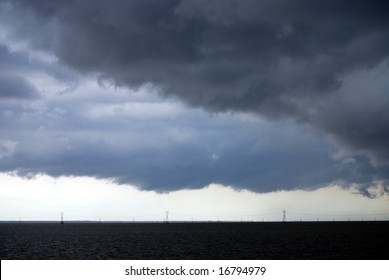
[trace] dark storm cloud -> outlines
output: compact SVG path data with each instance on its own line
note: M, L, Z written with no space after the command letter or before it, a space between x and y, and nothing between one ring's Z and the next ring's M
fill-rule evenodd
M365 148L375 153L381 147L373 144L379 136L378 142L389 142L386 120L379 124L372 119L366 122L377 132L370 134L363 133L365 126L357 119L339 130L330 115L321 114L320 121L310 112L320 110L319 104L326 101L326 96L339 94L344 75L356 71L371 68L384 61L389 53L389 6L386 1L224 1L43 1L17 1L21 6L30 8L37 18L37 24L55 23L57 32L49 42L50 49L64 62L80 70L97 72L119 84L135 87L147 82L152 82L161 87L164 94L177 96L189 104L215 111L252 111L272 119L293 118L310 124L330 133L356 149ZM360 138L354 141L350 135L355 126L360 126ZM377 117L385 112L371 108ZM354 112L345 112L346 118ZM31 38L40 31L36 29Z
M112 178L118 183L133 184L143 189L162 191L168 191L186 188L199 188L215 182L240 188L263 192L281 189L315 188L340 179L368 184L374 179L375 173L367 163L362 161L349 166L340 164L328 157L331 147L324 141L302 134L301 130L282 125L276 128L255 123L249 124L229 118L220 118L201 126L207 119L201 116L190 116L190 122L198 123L198 127L190 126L189 122L175 123L173 133L170 121L161 119L150 122L144 121L140 124L132 124L137 120L131 120L121 125L115 120L105 120L104 132L94 126L103 124L89 120L86 128L82 123L86 122L81 113L85 108L73 111L67 108L74 117L65 124L74 123L70 132L60 126L61 122L57 122L55 128L51 130L41 129L37 132L36 127L44 126L55 120L45 113L39 120L30 121L35 127L27 123L29 129L9 135L16 144L13 152L7 152L0 163L0 171L15 170L18 175L27 177L43 172L52 176L90 176L98 178ZM180 141L181 136L175 133L188 133L186 129L190 129L191 139ZM272 141L264 139L264 135ZM359 168L363 168L363 172L359 172ZM30 114L30 119L36 114ZM14 119L20 118L14 114ZM14 126L21 125L16 122Z
M145 1L60 0L10 1L3 0L2 4L12 15L24 15L23 18L7 18L12 39L27 40L31 47L53 53L63 63L85 73L97 73L101 79L109 80L119 86L134 88L150 82L159 87L163 95L177 97L188 105L200 107L212 112L252 112L270 120L292 119L324 137L331 137L345 152L335 160L353 160L359 171L353 175L331 166L329 159L322 173L304 181L301 171L315 164L313 159L295 170L296 183L292 183L293 174L284 178L294 186L318 184L338 179L363 182L376 178L384 180L389 178L387 170L389 155L387 144L389 140L388 97L389 83L385 77L389 76L389 4L385 1L310 1L306 0L286 1L189 0ZM211 176L203 170L204 178L216 176L219 182L245 185L241 179L247 170L239 169L234 179L227 166L219 165ZM289 158L279 154L273 157L269 154L262 157L269 165L259 173L268 175L273 167L276 171ZM276 176L267 178L253 175L247 185L264 184L282 179ZM262 164L257 155L245 155L240 166ZM170 178L164 181L186 185L184 175L190 174L190 168L169 176L183 175L182 181ZM230 160L239 161L239 154L232 153ZM115 174L115 178L132 181L124 175ZM283 167L283 170L294 170L292 163ZM300 155L294 154L291 158L299 158L304 151L300 151ZM139 175L147 169L139 167ZM323 155L314 159L327 158Z
M17 76L5 76L0 74L0 99L4 99L5 98L10 99L27 98L27 99L36 97L37 93L37 91L33 85L32 85L27 81L21 77Z
M10 97L14 98L23 97L37 97L39 89L35 88L26 78L29 74L37 72L42 72L58 80L72 84L77 82L78 76L75 72L70 70L66 67L59 65L55 62L47 62L38 57L33 57L29 54L22 51L11 51L8 47L3 45L0 42L0 76L1 82L0 86L1 90L0 95L4 97Z
M38 95L38 91L31 83L18 73L15 73L15 70L20 70L20 68L25 68L25 61L20 57L14 56L10 53L6 47L0 45L0 59L1 63L0 68L0 99L27 99L36 98Z

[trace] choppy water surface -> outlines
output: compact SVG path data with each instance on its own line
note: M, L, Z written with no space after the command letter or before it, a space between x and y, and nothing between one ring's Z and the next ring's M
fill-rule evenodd
M389 252L384 245L389 235L389 222L291 222L289 223L146 223L67 223L63 225L55 223L0 223L0 259L6 259L389 259Z

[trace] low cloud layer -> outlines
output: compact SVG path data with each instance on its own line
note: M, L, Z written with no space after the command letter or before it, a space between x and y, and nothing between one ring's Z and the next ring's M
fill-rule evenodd
M12 66L0 68L0 98L8 101L2 105L3 115L18 114L20 118L30 113L34 116L29 120L42 131L29 146L19 144L8 160L1 159L1 170L18 170L22 173L72 174L114 178L123 183L130 182L144 187L164 190L203 186L213 182L262 191L287 188L308 188L336 181L367 186L376 181L387 181L389 176L389 114L388 50L389 40L389 5L384 1L238 1L234 0L206 1L173 0L169 1L10 1L2 0L1 6L3 46L0 50L0 59ZM80 80L86 77L120 88L127 88L132 94L145 92L145 87L167 100L142 101L116 97L110 88L105 95L81 94L81 89L88 91ZM19 142L31 132L19 123L15 124L15 128L3 141ZM55 137L67 140L72 149L66 152L55 146L48 136ZM31 155L45 140L52 149L44 156ZM246 122L240 117L252 114L263 121ZM53 98L49 92L57 92L73 98ZM3 119L2 125L7 128L16 118ZM193 108L190 114L176 99ZM43 90L50 77L53 86ZM154 110L164 116L146 115ZM265 134L273 140L262 143ZM134 139L138 142L127 143L122 139ZM127 106L120 106L120 102L128 102ZM51 128L47 117L50 112Z

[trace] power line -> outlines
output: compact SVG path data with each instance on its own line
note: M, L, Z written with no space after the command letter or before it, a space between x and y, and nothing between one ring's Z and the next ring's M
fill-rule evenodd
M282 212L257 213L253 213L230 215L220 215L220 213L215 213L215 215L202 215L198 213L197 214L171 213L169 211L165 211L165 215L157 214L131 215L116 216L112 215L111 216L91 215L87 216L67 214L67 221L108 221L130 221L135 222L136 219L138 222L147 221L158 221L170 222L171 220L176 221L255 221L269 221L278 221L287 222L286 210L282 210ZM372 220L389 220L389 213L382 212L374 213L313 213L291 212L288 211L288 220L298 220L303 221L302 217L308 217L303 220L320 221L334 221L336 217L337 221L345 220L343 221L361 220L365 221ZM15 216L14 217L10 216L6 217L0 217L0 220L19 221L50 221L54 221L56 220L55 216L48 215L32 216ZM64 223L64 212L60 212L60 224Z

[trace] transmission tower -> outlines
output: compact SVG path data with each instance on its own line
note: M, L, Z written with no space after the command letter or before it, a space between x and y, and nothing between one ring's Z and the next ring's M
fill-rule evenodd
M286 220L286 210L283 210L283 220L282 220L285 224Z
M165 223L169 223L169 213L167 210L165 213L166 216Z

